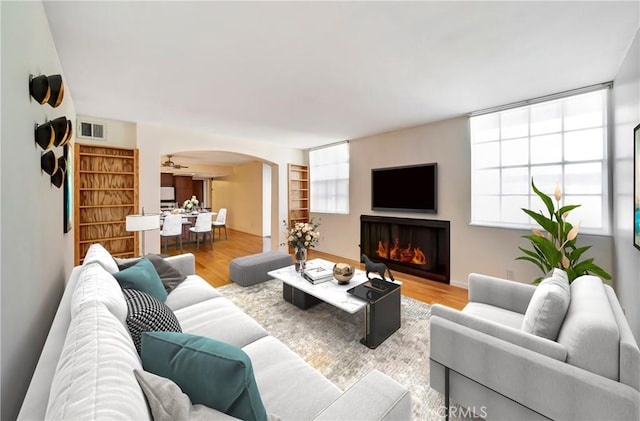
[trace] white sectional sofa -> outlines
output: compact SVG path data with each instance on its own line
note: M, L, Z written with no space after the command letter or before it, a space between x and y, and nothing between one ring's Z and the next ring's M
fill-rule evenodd
M112 275L118 268L106 251L92 254L91 249L83 265L73 269L19 415L18 420L68 419L73 420L107 419L150 420L152 416L144 394L134 375L134 370L143 371L143 366L123 318L124 299L120 286ZM261 400L269 418L288 420L388 420L411 419L411 398L408 390L381 372L374 370L343 392L276 338L271 336L257 323L195 273L195 259L191 253L165 258L168 263L188 277L167 295L165 304L175 313L183 332L216 339L242 349L249 356ZM210 408L208 414L215 414L215 419L236 419ZM225 382L225 378L212 378L210 382Z

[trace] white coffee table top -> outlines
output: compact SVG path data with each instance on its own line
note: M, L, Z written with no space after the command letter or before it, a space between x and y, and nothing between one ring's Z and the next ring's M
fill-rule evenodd
M312 284L295 271L295 264L287 267L268 272L270 276L281 281L340 309L349 313L353 314L366 307L367 303L363 300L356 297L346 292L351 288L367 281L366 275L364 271L357 269L355 275L347 285L339 285L335 279L330 280L319 284ZM325 266L332 269L335 263L319 258L308 260L307 264L320 265Z

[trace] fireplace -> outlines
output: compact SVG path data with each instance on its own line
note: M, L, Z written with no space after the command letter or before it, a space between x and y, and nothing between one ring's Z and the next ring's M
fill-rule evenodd
M450 283L450 225L449 221L361 215L361 233L360 244L361 252L367 255L371 260L384 263L390 269L446 283Z

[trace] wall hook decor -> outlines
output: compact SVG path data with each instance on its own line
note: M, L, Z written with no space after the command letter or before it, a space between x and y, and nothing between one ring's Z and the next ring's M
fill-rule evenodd
M35 124L35 134L34 132L35 141L44 151L54 146L56 147L68 144L72 136L72 122L63 116L39 125Z
M43 150L47 150L53 146L55 139L55 133L52 126L51 126L50 122L47 122L38 126L37 122L35 125L34 134L35 141Z
M58 74L49 76L43 75L36 76L30 75L29 80L29 90L30 94L38 103L43 104L47 103L54 108L60 105L64 96L64 84L61 75Z
M56 171L51 176L51 183L58 188L61 188L64 182L66 170L66 159L62 156L57 159L58 167Z
M57 147L62 146L67 143L71 137L72 126L70 120L63 116L50 121L51 126L53 127L54 137L54 141L53 145Z
M55 155L55 153L51 150L48 151L41 154L41 169L46 173L51 176L58 171L59 166L59 162Z

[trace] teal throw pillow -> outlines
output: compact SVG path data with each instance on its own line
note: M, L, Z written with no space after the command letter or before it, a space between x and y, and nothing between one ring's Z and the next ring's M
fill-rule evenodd
M128 268L112 274L118 281L122 288L135 289L149 294L163 302L166 301L168 295L160 278L156 270L151 262L148 258L144 257L134 265Z
M266 411L261 400L253 372L251 361L245 352L239 348L210 338L183 333L169 332L144 332L142 336L142 349L141 356L144 370L171 379L188 395L193 404L201 404L242 420L256 420L263 421L267 419Z

